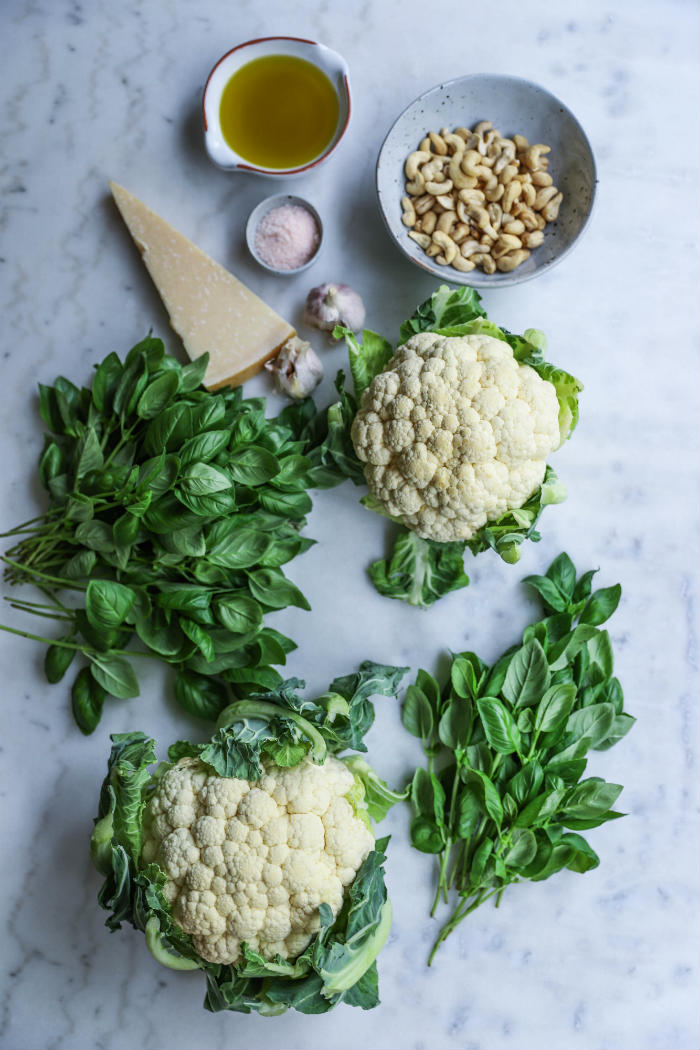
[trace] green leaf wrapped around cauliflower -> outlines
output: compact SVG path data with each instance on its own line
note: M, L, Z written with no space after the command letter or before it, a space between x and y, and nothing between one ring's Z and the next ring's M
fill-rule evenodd
M350 431L356 453L365 466L365 475L370 492L388 514L424 538L442 542L469 540L485 523L523 505L543 481L548 455L560 445L559 406L554 386L543 379L530 366L518 363L508 342L483 334L448 336L427 332L413 335L395 354L364 392Z
M382 872L388 838L375 842L370 820L378 820L406 794L392 791L360 756L334 757L345 749L364 750L363 736L373 723L372 694L395 696L406 669L365 662L356 673L335 679L325 694L313 700L298 695L304 683L292 678L274 691L234 702L221 713L216 733L206 743L177 742L168 749L168 761L156 765L155 742L139 732L115 735L91 842L92 861L105 879L97 900L109 913L106 925L116 931L125 920L144 933L147 946L158 961L175 970L203 970L207 979L206 1009L279 1014L291 1007L305 1013L322 1013L342 1002L369 1010L379 1002L376 959L389 933L392 915Z

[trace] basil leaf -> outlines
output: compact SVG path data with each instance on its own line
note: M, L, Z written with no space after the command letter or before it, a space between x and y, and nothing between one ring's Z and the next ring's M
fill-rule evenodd
M107 692L92 675L90 668L84 667L78 674L71 689L72 710L75 721L82 733L87 736L94 731L100 721Z
M506 755L519 751L521 744L520 732L512 715L501 701L493 697L482 697L476 700L477 709L489 744L497 753Z
M142 419L153 419L162 413L170 402L180 386L180 376L174 371L166 371L155 378L145 388L141 394L136 405L136 414Z
M262 609L258 602L247 596L242 594L219 599L215 604L215 611L217 617L224 627L231 631L241 634L246 634L256 629L262 622Z
M182 670L177 673L174 684L175 698L182 708L190 714L198 718L214 721L229 702L229 697L224 683L212 677L199 675L187 670Z
M54 684L61 681L73 660L77 650L63 645L51 644L47 649L44 660L44 672L48 682ZM67 636L61 641L72 641L71 636Z
M617 584L611 587L598 590L593 593L586 603L580 615L579 622L598 626L610 618L617 608L621 597L621 586Z
M457 697L449 701L440 720L439 727L439 738L442 743L453 750L463 750L467 746L470 737L472 721L472 709L470 700Z
M272 568L265 568L246 573L250 591L253 597L263 605L275 609L280 609L290 605L310 611L310 605L299 589L289 580L285 577L281 570Z
M532 706L539 701L549 684L550 672L547 662L547 658L540 643L533 639L521 647L510 660L502 688L503 696L516 707Z
M138 683L132 667L125 658L107 653L103 654L89 653L90 671L96 682L109 694L122 699L132 698L139 695Z
M434 722L430 701L424 692L413 684L407 689L402 710L402 721L404 726L413 735L428 741L433 733Z
M90 579L85 594L85 611L90 624L97 629L107 629L121 626L126 619L135 599L135 593L131 588L117 582L103 579Z
M228 460L227 466L234 481L244 485L255 486L264 484L276 475L279 471L279 463L276 457L270 452L258 446L250 446L238 452L233 452Z
M199 462L189 464L179 478L178 483L180 488L184 494L194 496L205 496L223 491L232 487L228 476L210 464Z
M565 723L574 704L577 692L575 685L561 684L550 687L544 694L536 710L534 726L535 731L552 732L560 725Z
M184 442L178 454L181 463L183 467L195 462L210 462L226 448L230 439L230 433L226 430L221 429L207 431L197 435Z

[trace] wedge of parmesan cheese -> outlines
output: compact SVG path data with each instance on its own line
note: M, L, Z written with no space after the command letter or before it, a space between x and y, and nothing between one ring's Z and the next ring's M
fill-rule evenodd
M114 199L169 314L172 327L181 338L191 360L208 351L210 358L204 382L208 389L213 390L226 385L237 386L262 369L266 361L275 355L286 341L296 334L292 326L269 307L240 281L124 188L112 182L110 188Z

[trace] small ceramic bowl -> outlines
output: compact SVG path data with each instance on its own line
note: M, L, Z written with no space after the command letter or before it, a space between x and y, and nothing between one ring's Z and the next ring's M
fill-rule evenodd
M349 74L346 62L338 53L319 43L295 37L278 36L255 39L239 45L228 52L219 60L210 73L203 93L203 121L205 145L209 156L215 164L226 170L250 172L276 178L298 175L317 167L326 161L341 141L349 124L351 109ZM287 55L307 60L327 75L336 92L338 101L338 120L334 134L324 151L309 162L297 167L282 169L256 166L237 154L223 138L220 121L220 109L223 90L235 72L250 61L271 55Z
M318 259L323 243L324 234L322 221L318 212L308 201L300 197L288 194L278 194L265 199L254 208L249 217L246 226L246 240L249 251L258 264L269 272L281 276L293 276L306 270ZM315 251L308 260L301 265L294 268L278 268L263 260L257 250L256 245L256 236L259 224L268 212L285 205L291 205L303 208L312 216L318 229L318 241Z
M482 288L501 287L529 280L560 262L569 252L589 221L595 197L596 169L591 146L579 122L564 104L543 88L529 81L510 76L475 74L438 85L417 98L399 117L390 130L381 148L376 169L376 182L380 209L388 231L400 249L413 263L446 282ZM437 263L411 238L402 222L401 198L405 195L404 161L429 131L463 126L472 129L480 120L489 120L503 136L523 135L532 143L544 143L551 147L549 172L564 195L558 218L546 226L544 242L516 269L508 273L486 274L478 268L465 273Z

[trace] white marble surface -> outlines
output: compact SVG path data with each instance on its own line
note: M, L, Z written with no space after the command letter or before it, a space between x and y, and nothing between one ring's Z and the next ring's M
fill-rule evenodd
M2 252L1 528L34 515L42 498L32 473L41 444L35 385L63 373L80 382L109 350L124 351L152 326L180 353L159 302L105 192L109 177L124 183L295 320L309 285L330 278L354 284L367 300L369 325L390 334L434 285L399 255L382 230L374 201L373 166L385 130L411 98L441 80L476 71L510 73L535 79L561 97L579 117L593 144L601 177L596 213L583 241L562 265L534 282L485 296L490 315L511 329L545 328L553 357L585 381L580 430L555 461L571 492L567 503L545 513L543 540L513 569L487 554L469 566L473 584L426 614L375 596L362 572L383 545L384 522L360 508L351 485L319 496L307 532L321 541L290 569L311 599L313 613L281 613L277 621L302 643L288 665L314 689L369 658L432 668L441 650L471 647L491 659L516 638L531 609L518 584L566 548L580 567L599 566L601 583L623 582L624 600L612 626L619 674L638 726L618 748L596 757L591 771L623 783L626 819L589 834L603 861L596 871L509 890L499 911L484 906L446 943L431 971L424 962L435 927L427 915L433 866L407 845L407 812L393 812L389 882L396 920L381 962L382 1006L368 1014L345 1007L323 1017L270 1019L204 1013L202 979L161 970L132 931L109 935L95 901L99 880L88 864L87 843L111 733L139 727L166 743L190 728L165 694L166 680L152 671L140 700L111 705L95 736L84 740L71 723L66 688L43 683L40 647L2 634L2 888L0 1045L7 1048L278 1048L479 1050L692 1050L698 1046L698 717L698 477L698 7L692 0L657 0L426 5L418 0L379 0L375 3L249 2L5 0L0 7ZM320 208L329 231L324 258L303 278L269 278L247 258L241 240L247 212L276 186L214 169L202 148L198 115L203 82L214 60L239 41L276 32L318 38L345 54L351 68L355 111L346 142L326 168L292 185ZM399 783L419 755L392 702L379 701L370 752L381 774ZM343 351L327 351L326 396Z

